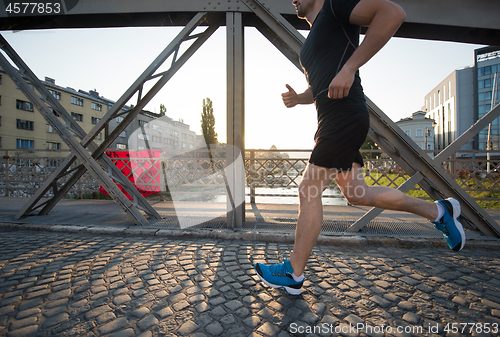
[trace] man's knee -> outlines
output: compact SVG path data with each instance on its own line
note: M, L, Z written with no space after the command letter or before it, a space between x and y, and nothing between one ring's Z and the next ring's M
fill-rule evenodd
M303 201L309 201L316 198L321 197L323 189L317 184L315 184L308 180L303 180L299 185L299 198Z

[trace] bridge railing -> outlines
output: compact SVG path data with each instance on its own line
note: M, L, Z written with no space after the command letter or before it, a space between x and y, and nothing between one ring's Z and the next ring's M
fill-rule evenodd
M262 202L263 197L276 197L280 198L297 197L299 185L310 154L310 150L261 150L251 149L245 151L244 159L246 174L246 195L251 203ZM69 153L69 151L28 150L2 150L0 161L0 196L29 197L36 191ZM468 151L462 153L458 153L443 163L442 167L478 202L494 202L500 200L500 153L491 153L489 157L487 151ZM379 185L397 187L406 181L409 177L398 165L380 150L363 150L365 179L368 185ZM220 177L210 176L210 181L200 179L203 174L202 170L213 170L208 163L208 158L189 159L183 160L183 156L162 156L159 160L164 175L165 168L174 166L178 172L188 171L192 172L195 166L200 176L195 177L187 176L182 181L186 183L207 184L220 183ZM99 183L87 172L67 194L68 198L90 198L99 196ZM334 182L325 194L325 198L343 198ZM417 184L409 193L417 197L428 198L427 194ZM204 190L204 194L225 193L224 189L214 190L209 188ZM434 155L433 151L427 151L430 156ZM222 165L219 157L217 165ZM201 189L197 189L195 193L199 193Z

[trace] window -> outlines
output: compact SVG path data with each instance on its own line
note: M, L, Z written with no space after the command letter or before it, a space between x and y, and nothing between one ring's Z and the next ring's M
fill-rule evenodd
M103 138L103 134L101 133L100 133L97 135L97 139L100 140L104 139Z
M404 131L407 136L411 137L411 130L406 130Z
M55 133L53 126L49 124L47 124L47 132L50 133Z
M147 122L142 120L140 120L138 121L139 127L143 127L148 128Z
M71 112L72 117L73 117L76 121L83 122L83 115L78 113Z
M100 120L100 118L92 117L92 124L98 124Z
M61 92L56 91L54 90L50 90L49 88L49 91L54 97L55 98L58 100L61 100Z
M85 101L81 98L75 97L76 96L71 96L71 103L75 105L82 106L83 108L83 101Z
M60 150L61 148L61 143L53 142L47 142L47 149L50 150Z
M416 129L416 137L423 137L423 129Z
M117 145L117 149L124 150L128 149L127 148L127 145L126 144L122 144L118 143Z
M19 100L16 100L16 108L20 110L31 111L33 111L33 105L31 103Z
M138 134L138 138L142 140L149 140L149 135L142 134Z
M127 136L127 132L126 131L122 131L119 136L122 137L126 138Z
M182 142L182 149L185 149L187 146L188 145L184 142Z
M17 139L16 144L16 146L17 148L32 149L34 148L34 141L32 140L21 139Z
M103 105L92 102L91 105L91 107L93 110L102 111L102 106Z
M0 73L0 86L2 83L2 75Z
M161 127L157 125L153 124L152 125L152 129L155 130L162 132L161 131Z
M117 123L121 123L124 119L123 117L116 117L115 120Z
M25 120L17 119L17 129L30 130L34 130L34 123L33 121L29 121Z
M491 79L485 79L484 82L484 88L488 88L491 87Z

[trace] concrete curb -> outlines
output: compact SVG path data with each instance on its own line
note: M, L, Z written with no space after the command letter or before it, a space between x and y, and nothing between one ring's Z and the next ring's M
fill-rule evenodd
M295 235L287 233L277 233L246 231L223 231L225 230L195 229L186 230L180 229L165 229L133 226L127 227L86 226L74 225L58 225L15 223L6 223L4 222L0 224L0 229L10 229L29 230L68 233L131 236L151 236L175 239L190 239L194 238L245 241L253 241L283 243L293 243ZM347 235L320 235L317 241L318 245L341 246L355 246L362 247L371 246L388 247L411 248L409 249L438 247L443 248L447 247L445 241L439 238L388 237L354 235L351 234ZM471 249L496 249L500 250L500 240L493 238L485 238L481 240L473 239L467 240L466 248Z

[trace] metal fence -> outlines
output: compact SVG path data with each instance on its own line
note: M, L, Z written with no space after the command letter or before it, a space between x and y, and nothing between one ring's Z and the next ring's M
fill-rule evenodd
M302 174L306 167L310 151L306 150L253 150L246 150L244 158L246 173L246 194L252 203L259 202L260 197L296 197ZM69 151L27 150L3 150L0 168L0 196L30 197L44 182L69 153ZM498 153L487 156L487 151L469 151L465 153L458 153L441 165L456 180L459 185L478 201L500 201L500 157ZM197 186L206 185L204 193L208 195L224 193L223 189L218 191L210 187L220 183L221 176L206 174L224 167L224 155L219 154L216 160L200 156L196 157L183 157L181 153L177 156L170 154L160 156L158 164L164 177L170 172L169 179L161 180L171 183ZM397 187L409 178L401 168L380 150L363 150L365 177L367 184ZM73 187L67 194L67 198L96 198L99 194L99 183L87 172ZM334 193L326 193L325 198L342 198L334 183L329 187ZM418 197L426 198L426 195L417 184L409 193ZM171 179L173 170L175 170L175 182ZM189 195L189 187L183 192ZM117 157L112 161L123 160ZM139 161L135 166L142 166ZM198 188L195 193L200 193ZM214 162L217 167L213 167ZM430 150L429 155L433 154Z

